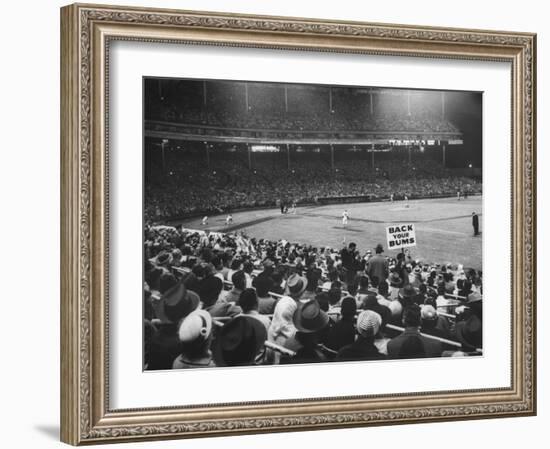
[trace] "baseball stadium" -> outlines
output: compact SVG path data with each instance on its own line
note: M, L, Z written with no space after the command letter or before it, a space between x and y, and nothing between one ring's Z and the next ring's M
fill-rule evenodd
M482 241L482 94L473 92L215 80L144 78L144 108L144 183L145 369L158 369L402 358L481 355ZM159 334L162 324L176 326L182 347L168 348ZM352 313L346 341L343 335L345 316ZM418 329L418 340L404 337L408 329ZM208 345L196 333L209 334ZM236 349L227 342L236 340L243 344Z

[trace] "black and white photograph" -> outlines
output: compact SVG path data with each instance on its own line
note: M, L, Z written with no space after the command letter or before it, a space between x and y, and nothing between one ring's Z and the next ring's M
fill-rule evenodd
M143 242L143 273L143 367L145 371L246 366L357 362L482 356L483 249L483 93L475 91L437 90L396 87L331 85L227 80L144 77L143 82Z

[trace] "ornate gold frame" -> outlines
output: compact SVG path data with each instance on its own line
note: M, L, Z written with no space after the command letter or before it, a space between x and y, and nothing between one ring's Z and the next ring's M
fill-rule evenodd
M274 17L75 4L61 9L61 384L61 440L75 444L284 431L526 415L536 414L536 336L535 321L536 201L535 169L536 35L527 33L441 28ZM215 45L426 57L508 61L512 66L512 304L512 388L502 389L344 398L310 399L183 408L163 408L132 411L110 410L108 403L107 331L108 327L107 268L108 264L107 217L106 76L109 42L116 39L167 42L197 42Z

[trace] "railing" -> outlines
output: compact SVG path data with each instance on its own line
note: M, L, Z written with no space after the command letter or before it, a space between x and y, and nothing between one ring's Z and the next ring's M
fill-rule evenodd
M145 120L145 137L181 139L201 141L212 141L240 143L301 144L370 144L374 143L385 144L394 139L409 140L429 140L452 141L462 139L462 134L458 131L426 131L420 130L398 131L390 131L382 129L359 130L355 129L322 129L316 130L312 129L258 128L249 128L172 122L149 120Z

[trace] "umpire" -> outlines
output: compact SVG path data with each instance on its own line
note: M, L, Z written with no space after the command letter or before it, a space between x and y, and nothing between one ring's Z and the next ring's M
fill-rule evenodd
M474 236L478 236L479 234L479 220L478 216L474 211L472 214L472 224L474 231Z

